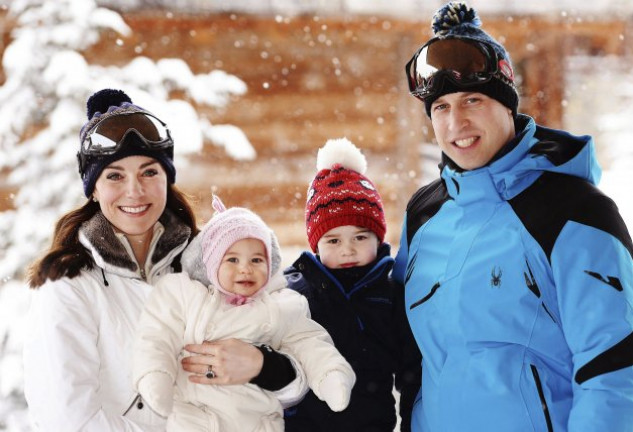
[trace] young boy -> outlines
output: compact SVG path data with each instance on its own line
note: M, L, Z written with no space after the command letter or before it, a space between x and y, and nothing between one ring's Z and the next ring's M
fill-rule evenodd
M291 288L304 295L308 300L312 318L323 326L331 335L335 345L354 369L357 380L352 392L350 403L345 411L334 413L311 391L299 405L285 411L286 431L342 431L377 431L392 432L396 424L396 404L393 393L394 382L400 393L401 431L409 431L411 409L420 385L421 357L406 320L402 287L392 282L389 276L393 263L390 253L390 245L384 242L386 223L380 196L371 181L365 175L366 161L359 149L346 139L329 140L317 155L317 174L309 188L305 212L308 241L313 253L305 252L284 273Z
M282 405L276 394L262 389L254 384L223 386L216 385L202 386L187 379L189 374L180 367L180 359L187 354L184 350L188 344L200 344L207 340L238 338L249 343L266 344L293 357L306 374L307 382L332 410L342 411L347 406L355 377L351 367L334 347L329 336L321 326L310 319L306 299L286 287L285 279L277 272L281 260L275 235L256 214L244 208L233 208L226 210L218 198L214 196L214 207L218 212L191 243L183 257L183 273L167 275L159 281L150 296L140 319L138 340L135 347L133 375L135 387L152 410L167 418L167 431L284 431ZM210 364L205 372L207 379L221 379L221 372Z

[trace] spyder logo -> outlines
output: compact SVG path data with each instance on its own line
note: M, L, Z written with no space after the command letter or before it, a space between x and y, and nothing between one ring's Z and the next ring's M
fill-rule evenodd
M501 283L502 269L495 266L491 271L491 282L490 280L491 287L495 287L499 288L501 285Z

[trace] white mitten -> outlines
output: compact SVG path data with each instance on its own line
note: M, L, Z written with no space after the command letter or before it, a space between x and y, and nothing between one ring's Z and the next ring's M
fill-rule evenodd
M352 388L355 381L354 377L335 370L328 373L324 377L313 391L318 398L326 402L332 411L339 412L344 410L349 404Z
M144 376L138 383L138 391L141 395L144 401L148 404L151 409L163 417L167 418L172 411L174 394L174 383L172 379L168 374L161 372L153 372Z

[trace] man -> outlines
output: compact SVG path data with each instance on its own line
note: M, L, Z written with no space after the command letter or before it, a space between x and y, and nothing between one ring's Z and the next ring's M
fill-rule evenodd
M462 3L450 3L437 12L432 23L436 35L414 54L406 69L412 94L423 101L442 153L441 178L417 191L408 205L393 276L406 285L406 308L410 324L423 356L422 387L413 412L412 431L633 431L633 243L614 203L596 188L600 173L591 136L580 137L535 125L533 118L517 113L518 98L510 59L504 47L482 30L476 12Z

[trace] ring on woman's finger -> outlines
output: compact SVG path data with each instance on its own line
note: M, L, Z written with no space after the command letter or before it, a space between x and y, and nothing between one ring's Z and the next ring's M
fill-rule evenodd
M214 366L210 365L207 367L207 371L205 375L206 377L206 378L210 379L215 378L216 375L212 369L212 367Z

